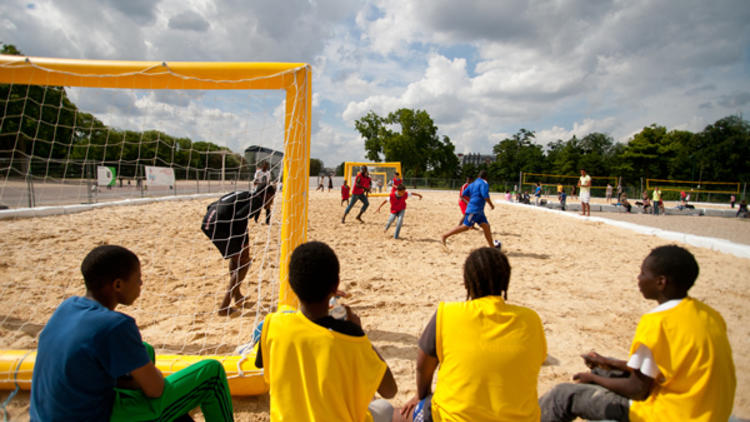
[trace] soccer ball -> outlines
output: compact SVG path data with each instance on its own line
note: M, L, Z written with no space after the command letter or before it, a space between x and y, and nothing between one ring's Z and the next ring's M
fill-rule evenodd
M500 240L494 240L494 247L498 249L501 249L502 243Z

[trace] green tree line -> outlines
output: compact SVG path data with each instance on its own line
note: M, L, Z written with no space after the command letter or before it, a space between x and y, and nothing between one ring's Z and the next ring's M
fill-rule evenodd
M61 178L75 178L85 176L84 163L118 166L120 176L133 178L141 165L165 166L174 168L177 178L205 178L207 172L218 172L222 167L222 151L227 152L225 165L227 169L251 171L245 168L243 157L233 153L226 147L203 141L195 142L185 137L175 137L157 130L138 131L124 130L108 127L93 115L82 111L70 100L64 87L9 84L0 84L0 167L12 177L24 176L28 173L38 176ZM2 54L21 54L14 45L2 45Z
M697 133L681 130L671 130L656 124L644 128L625 143L619 143L607 134L596 132L580 137L574 136L566 140L559 139L544 146L536 142L535 131L524 129L492 146L493 161L476 166L470 164L460 167L454 152L454 146L446 135L441 138L437 135L437 128L427 112L422 110L401 109L383 117L371 111L354 123L364 141L366 154L365 158L374 162L387 161L401 161L406 177L429 177L460 178L477 174L480 169L486 169L491 180L497 182L513 182L518 180L520 172L566 175L577 175L582 167L592 175L621 178L623 185L638 185L642 178L699 181L750 182L750 123L740 116L733 115L722 118Z

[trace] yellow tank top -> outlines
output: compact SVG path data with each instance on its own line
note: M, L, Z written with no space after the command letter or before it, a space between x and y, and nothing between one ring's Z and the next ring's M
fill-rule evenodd
M537 391L537 381L541 366L546 357L546 342L541 320L532 309L506 304L500 296L488 296L470 301L453 303L439 303L436 320L436 343L439 362L438 380L432 400L432 414L435 421L462 421L471 422L494 421L540 421Z
M631 422L646 421L728 421L732 410L736 385L736 378L731 349L726 332L726 325L720 314L712 308L693 298L685 298L674 308L644 315L640 321L630 351L631 356L642 343L650 349L662 376L654 385L648 398L643 401L633 401L630 407L630 418Z
M326 421L372 422L368 408L386 371L386 364L377 356L367 336L355 337L329 330L307 319L301 312L293 313L274 313L266 316L261 339L261 345L264 362L264 378L270 386L270 407L271 421Z

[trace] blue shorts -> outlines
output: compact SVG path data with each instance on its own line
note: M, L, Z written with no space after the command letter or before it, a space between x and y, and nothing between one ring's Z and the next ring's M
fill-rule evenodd
M475 224L482 225L480 224L487 223L488 225L488 221L486 217L483 213L473 213L471 214L466 214L463 223L466 226L471 227Z
M432 392L424 399L419 401L416 406L413 413L413 422L432 422L433 420L431 412L431 406Z

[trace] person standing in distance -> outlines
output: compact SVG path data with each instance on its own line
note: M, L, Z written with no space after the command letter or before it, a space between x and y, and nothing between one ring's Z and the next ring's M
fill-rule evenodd
M581 174L577 185L579 188L579 196L581 203L582 207L582 211L581 215L590 216L590 198L591 178L586 172L586 170L582 169L580 170Z

